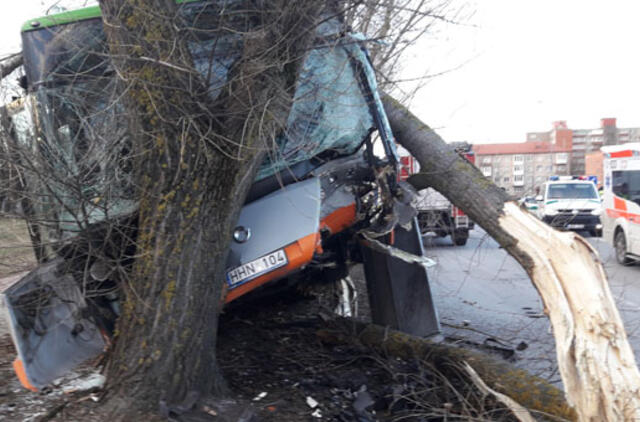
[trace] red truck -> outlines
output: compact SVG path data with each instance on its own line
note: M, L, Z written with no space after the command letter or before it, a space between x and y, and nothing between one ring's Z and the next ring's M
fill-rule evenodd
M418 195L416 208L418 213L417 217L420 231L423 236L432 233L439 237L450 236L455 246L463 246L467 243L469 232L475 225L462 210L454 205L444 196L433 188L428 188L420 191ZM419 172L419 163L405 150L399 147L400 164L401 164L400 177L403 181L410 176ZM472 163L476 160L474 154L469 147L464 146L457 149L459 153Z

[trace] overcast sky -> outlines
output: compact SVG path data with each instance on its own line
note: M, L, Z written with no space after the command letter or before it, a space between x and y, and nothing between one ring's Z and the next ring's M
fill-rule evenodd
M407 61L405 77L417 76L424 71L435 73L456 69L432 79L411 105L413 111L448 141L493 142L524 142L526 132L548 130L553 120L566 120L571 128L596 128L601 117L617 117L619 127L640 127L640 115L637 103L640 96L640 59L636 45L640 37L640 0L451 0L455 6L466 5L465 15L474 14L462 25L440 26L439 30L416 47L414 56ZM19 31L22 23L28 19L42 14L53 2L49 0L23 0L5 5L0 17L0 54L20 50ZM84 4L85 0L60 0L62 4Z
M494 142L524 142L526 132L548 130L553 120L566 120L571 128L597 128L601 117L618 117L618 127L640 127L640 60L637 44L640 39L640 0L478 0L468 5L477 11L471 22L476 26L449 26L440 37L440 46L431 57L429 48L421 52L421 58L413 61L412 66L417 67L426 61L429 68L437 72L455 64L471 60L457 70L433 79L411 107L415 112L449 141Z

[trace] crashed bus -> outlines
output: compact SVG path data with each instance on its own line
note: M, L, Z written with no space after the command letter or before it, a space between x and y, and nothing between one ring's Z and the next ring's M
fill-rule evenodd
M2 293L4 305L18 356L13 366L24 386L36 391L80 363L103 352L113 334L122 292L119 287L134 259L137 228L137 204L131 147L120 89L110 62L99 6L29 20L22 28L25 96L12 118L15 147L33 154L25 167L31 171L26 177L34 218L30 223L40 265ZM348 32L337 17L328 17L317 29L317 40L304 59L286 128L260 167L235 227L227 263L225 299L228 304L247 294L298 282L332 282L345 278L353 264L363 262L374 322L421 336L436 334L440 329L424 266L388 252L398 250L422 257L424 249L415 218L414 191L398 177L398 161L393 138L376 86L375 75L362 36ZM233 2L177 1L181 18L193 33L186 42L211 99L218 97L241 50L242 37L233 22ZM232 16L224 27L218 23L225 12Z

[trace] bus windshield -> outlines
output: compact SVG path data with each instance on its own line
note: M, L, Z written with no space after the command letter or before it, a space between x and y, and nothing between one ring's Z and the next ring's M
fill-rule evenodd
M548 199L599 199L593 183L565 183L561 184L551 184L548 188Z
M316 44L307 54L298 78L294 98L286 128L276 141L258 172L257 180L271 176L295 164L314 159L328 160L355 153L376 129L384 132L382 139L392 139L385 119L378 117L384 114L379 97L371 93L375 91L375 76L366 54L356 38L345 32L342 24L333 17L317 28L318 36ZM26 75L30 92L36 94L40 117L47 140L52 145L71 140L75 150L72 159L87 162L85 150L95 143L112 142L112 128L126 128L126 116L121 105L119 92L122 88L117 85L100 17L22 32ZM243 12L231 10L225 0L181 3L177 11L185 27L185 40L192 57L194 66L202 78L210 98L215 101L223 91L243 50L243 33L251 30ZM95 127L95 119L100 119L101 126Z

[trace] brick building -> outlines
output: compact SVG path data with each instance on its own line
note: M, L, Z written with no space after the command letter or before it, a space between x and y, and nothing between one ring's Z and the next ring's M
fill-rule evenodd
M539 141L519 143L474 145L473 150L475 154L475 162L485 176L493 180L498 186L502 187L508 192L517 196L536 195L536 189L551 175L570 175L569 164L572 149L562 146L557 146L549 142Z
M598 150L599 151L592 151L585 154L585 174L589 175L593 175L597 177L598 181L598 188L602 187L603 177L603 155L602 151Z
M519 196L535 194L542 183L552 175L597 175L601 179L602 154L590 154L599 151L602 145L612 145L630 142L640 142L640 128L617 128L616 118L602 118L599 129L570 129L565 121L553 121L551 130L544 132L528 132L524 143L493 144L480 144L472 146L476 156L476 164L484 174L510 193Z

